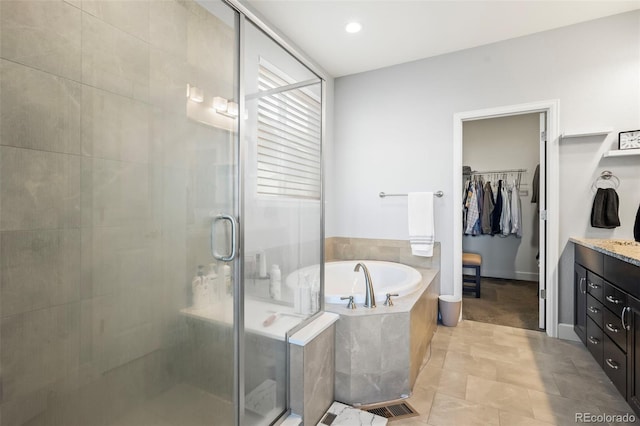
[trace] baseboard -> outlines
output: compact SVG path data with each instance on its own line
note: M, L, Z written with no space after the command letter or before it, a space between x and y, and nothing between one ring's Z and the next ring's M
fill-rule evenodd
M559 323L557 329L558 334L558 338L561 339L580 342L580 340L576 333L575 333L573 324Z

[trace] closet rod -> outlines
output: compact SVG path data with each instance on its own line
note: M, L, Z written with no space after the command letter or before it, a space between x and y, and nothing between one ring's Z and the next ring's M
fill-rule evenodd
M465 175L471 175L486 174L497 173L495 174L504 173L522 173L527 172L527 169L507 169L503 170L482 171L473 171L469 173L462 173Z
M408 194L404 193L392 194L388 194L384 192L380 192L379 195L380 198L382 198L394 196L408 196ZM443 191L436 191L435 193L434 191L434 196L439 197L443 197L444 193Z

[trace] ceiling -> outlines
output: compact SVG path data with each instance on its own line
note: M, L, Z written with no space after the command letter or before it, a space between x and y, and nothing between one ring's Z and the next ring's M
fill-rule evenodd
M521 0L494 1L476 0L279 0L245 0L248 4L298 46L333 77L348 75L474 47L616 14L640 8L640 0L628 1L603 0L599 1ZM348 34L344 28L349 21L361 22L363 29L357 34Z

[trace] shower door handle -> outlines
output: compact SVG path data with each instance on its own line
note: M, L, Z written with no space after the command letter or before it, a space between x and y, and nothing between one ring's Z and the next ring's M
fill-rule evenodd
M237 222L233 216L229 215L222 214L218 214L213 220L211 226L211 252L214 258L218 260L227 262L232 260L236 257L237 251ZM226 220L230 222L231 226L231 252L226 255L222 255L218 253L215 249L216 234L215 230L216 228L216 224L222 220Z

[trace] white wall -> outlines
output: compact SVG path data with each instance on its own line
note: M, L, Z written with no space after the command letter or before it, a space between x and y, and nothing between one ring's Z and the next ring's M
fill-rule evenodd
M407 239L406 198L379 199L378 191L395 192L445 190L445 198L435 200L437 238L442 244L442 293L452 293L452 249L453 209L460 207L460 200L452 200L452 149L453 113L551 99L560 99L560 130L566 132L608 127L617 130L640 129L640 12L637 11L454 53L336 79L335 86L335 132L333 184L328 190L331 195L327 211L327 236ZM615 145L614 134L604 140L582 140L562 143L560 165L561 182L548 182L560 186L561 198L559 251L563 253L560 268L560 322L573 322L572 277L572 247L567 248L569 236L599 236L632 238L633 221L640 198L640 161L637 157L625 159L601 159L601 153ZM594 231L587 225L592 200L591 183L603 168L612 169L623 181L620 190L622 227L612 231Z
M540 122L538 113L486 119L463 122L463 164L469 166L474 170L479 171L514 169L522 169L527 171L520 174L520 187L522 220L521 224L522 234L520 238L512 234L505 236L482 235L476 236L465 235L462 240L464 252L478 253L482 255L482 276L537 281L538 277L538 266L536 258L538 250L539 231L537 209L537 205L531 202L533 176L540 157ZM488 175L485 180L497 184L497 179L504 179L503 176L494 177ZM506 179L510 184L519 174L506 174Z

